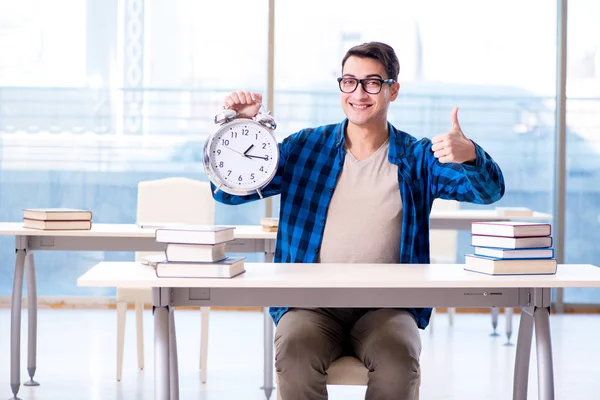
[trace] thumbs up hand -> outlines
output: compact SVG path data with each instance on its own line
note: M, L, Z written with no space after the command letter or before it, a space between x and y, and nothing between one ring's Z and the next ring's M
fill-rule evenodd
M432 150L436 158L442 163L448 163L452 162L459 163L475 161L476 157L475 147L472 141L465 136L458 121L458 107L454 107L451 114L451 120L452 124L449 132L432 137Z

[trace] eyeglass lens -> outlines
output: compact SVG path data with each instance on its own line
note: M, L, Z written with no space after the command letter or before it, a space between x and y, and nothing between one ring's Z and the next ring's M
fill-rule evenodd
M377 79L364 79L360 80L355 78L342 78L340 81L340 88L342 92L346 93L350 93L355 91L358 86L359 82L360 82L364 91L370 94L378 94L381 90L382 84L381 80Z

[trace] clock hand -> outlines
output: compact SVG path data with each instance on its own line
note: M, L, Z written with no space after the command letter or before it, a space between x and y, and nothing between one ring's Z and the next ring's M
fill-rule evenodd
M226 146L223 146L226 148L230 150L243 156L247 157L246 155L230 147Z
M254 146L254 144L251 144L249 148L248 146L248 149L245 150L243 154L244 156L249 157L247 154Z
M257 158L265 160L268 160L268 156L260 156L250 155L246 155L246 157L251 158Z

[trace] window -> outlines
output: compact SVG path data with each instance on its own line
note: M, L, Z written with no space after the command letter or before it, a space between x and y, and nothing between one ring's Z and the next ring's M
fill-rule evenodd
M266 85L268 3L263 1L200 2L192 0L161 2L130 0L107 2L100 0L58 0L50 3L42 0L0 1L0 47L3 53L0 63L0 178L2 182L0 218L4 221L20 221L25 207L69 207L86 208L93 211L93 222L134 223L138 181L177 176L206 180L201 161L204 139L216 128L212 119L219 110L225 94L235 89L246 88L264 92ZM113 290L76 288L76 278L100 260L133 260L133 253L103 252L41 252L36 255L39 296L97 295L112 294ZM239 207L217 206L216 221L223 224L257 224L264 213L264 201ZM14 265L14 238L4 237L0 251L5 261L0 267L0 294L10 295Z
M394 47L400 62L400 95L390 108L388 118L398 128L420 138L447 132L450 127L450 114L453 106L459 106L459 120L466 135L484 147L501 166L507 183L506 195L496 206L525 206L541 212L552 213L554 120L556 11L554 3L540 0L523 3L517 0L490 3L471 0L414 2L377 0L367 3L352 0L323 2L308 0L302 10L289 2L278 2L276 9L276 59L275 82L276 113L281 130L289 134L305 127L338 122L344 118L339 102L339 91L336 79L340 74L342 57L351 46L370 41L382 41ZM471 251L469 232L459 234L458 260ZM297 29L296 20L311 21L309 29ZM479 208L483 206L462 203L461 208Z
M598 245L600 241L600 43L596 33L597 29L596 22L600 16L600 3L588 0L574 0L569 2L568 23L567 100L566 188L565 253L565 263L590 263L600 266L600 249ZM600 289L564 289L564 304L579 304L600 303Z

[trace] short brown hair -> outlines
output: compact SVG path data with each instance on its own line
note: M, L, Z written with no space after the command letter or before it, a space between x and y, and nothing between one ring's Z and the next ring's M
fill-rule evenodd
M348 50L342 61L342 70L348 58L352 56L375 59L383 65L388 75L387 79L393 79L397 81L400 68L399 61L393 48L386 44L379 42L368 42L353 47Z

